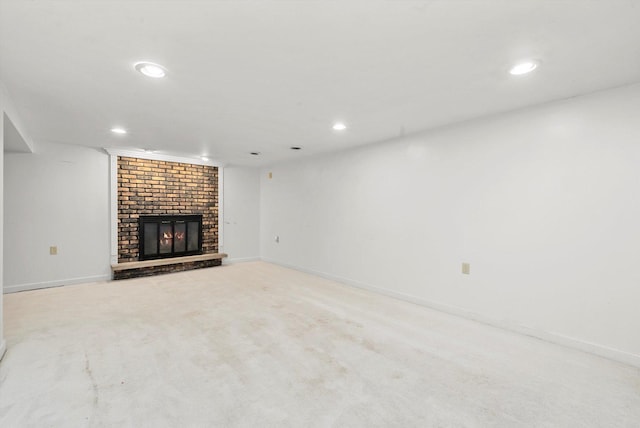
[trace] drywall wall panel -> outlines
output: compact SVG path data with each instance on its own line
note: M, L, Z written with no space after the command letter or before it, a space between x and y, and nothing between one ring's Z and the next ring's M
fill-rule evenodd
M637 309L640 293L637 261L640 257L640 124L640 86L635 85L447 127L407 138L328 155L274 165L261 174L261 255L267 260L310 271L489 322L596 351L628 361L640 362L640 320ZM462 263L469 263L469 274L462 274Z

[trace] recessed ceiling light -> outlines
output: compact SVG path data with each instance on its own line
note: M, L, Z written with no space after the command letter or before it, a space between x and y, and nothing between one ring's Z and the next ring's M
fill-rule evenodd
M293 146L289 148L292 150L301 150L301 147L297 146Z
M529 73L533 71L538 67L538 63L534 61L525 61L520 63L519 63L512 67L509 72L512 75L521 75Z
M250 152L250 154L256 156L260 155L260 152Z
M166 69L161 65L149 62L137 62L134 66L135 70L149 77L156 78L160 78L165 77L166 73Z
M209 158L205 156L202 156L201 159L206 162L207 161L209 161Z
M119 127L110 128L112 133L122 135L127 134L127 130L123 128Z
M340 131L344 130L347 128L345 124L340 122L336 123L332 126L333 130Z

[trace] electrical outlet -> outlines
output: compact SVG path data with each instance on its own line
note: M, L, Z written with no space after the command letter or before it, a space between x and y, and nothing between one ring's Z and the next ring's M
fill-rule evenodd
M462 265L462 274L470 274L470 263L463 262Z
M50 246L50 255L57 255L57 246Z
M277 243L279 243L279 236L275 236L274 241Z

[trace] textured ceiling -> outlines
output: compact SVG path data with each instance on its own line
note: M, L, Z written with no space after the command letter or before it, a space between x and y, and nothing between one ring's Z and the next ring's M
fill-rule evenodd
M0 0L0 75L34 141L52 141L98 147L145 148L189 156L210 155L213 159L234 164L257 165L375 142L455 122L640 81L640 2L632 0L572 1L517 0L441 1L90 1ZM162 64L169 70L166 79L152 80L132 70L134 61L149 60ZM532 75L513 77L506 72L513 63L524 58L537 58L542 64ZM121 138L108 132L115 125L125 126L131 133ZM341 134L332 130L331 124L340 119L350 127ZM304 148L299 153L288 149L294 145ZM261 156L250 156L250 151L261 151Z

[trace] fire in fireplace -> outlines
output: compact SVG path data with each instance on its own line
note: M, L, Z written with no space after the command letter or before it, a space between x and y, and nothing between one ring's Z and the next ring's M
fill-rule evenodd
M173 215L171 216L139 216L139 259L144 260L202 254L202 215Z

